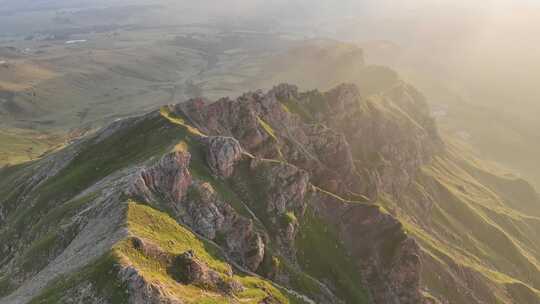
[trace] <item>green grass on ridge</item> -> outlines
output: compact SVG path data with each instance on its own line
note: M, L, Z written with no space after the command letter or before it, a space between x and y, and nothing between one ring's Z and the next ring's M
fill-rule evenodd
M369 297L367 291L360 287L362 282L359 272L351 258L347 256L346 251L338 238L338 233L329 225L317 216L309 206L304 218L300 220L300 230L296 240L298 260L304 271L323 282L332 282L336 289L338 295L342 296L348 304L353 304L369 303Z

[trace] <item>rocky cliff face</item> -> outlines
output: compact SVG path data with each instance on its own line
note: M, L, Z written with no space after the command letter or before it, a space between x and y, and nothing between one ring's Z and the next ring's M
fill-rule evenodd
M186 151L179 151L164 156L156 165L143 169L137 174L132 183L132 187L126 194L171 211L175 218L206 238L214 241L219 236L224 236L224 248L235 260L253 271L257 270L264 256L264 247L263 236L254 230L253 223L248 219L239 215L229 204L219 199L216 191L210 183L192 178L189 170L191 154ZM241 157L241 148L233 138L216 137L214 138L205 138L208 148L207 159L210 169L221 176L232 173L235 159Z
M181 104L174 110L185 115L207 134L237 137L246 150L261 158L281 158L310 172L314 182L344 196L348 192L361 192L376 191L398 194L414 179L414 172L430 160L431 156L441 149L442 143L426 105L417 91L407 85L403 84L386 94L370 99L363 99L354 85L342 85L324 94L317 92L299 93L296 87L287 85L277 86L266 94L259 92L246 94L235 101L224 99L208 105L198 98Z
M395 102L388 95L372 101L362 99L356 87L352 85L342 85L324 94L316 92L299 93L295 86L280 85L265 94L261 92L247 93L235 101L224 99L208 104L199 99L189 101L174 108L175 113L186 117L203 132L216 136L229 136L237 138L242 146L256 158L247 167L252 176L266 157L295 165L294 167L273 165L273 169L258 173L264 180L261 192L269 191L261 217L269 218L268 226L279 226L279 220L285 213L293 214L295 218L277 233L276 243L281 252L292 264L296 264L294 245L297 221L304 216L306 206L311 206L324 220L339 227L339 237L351 255L355 258L376 303L419 303L423 301L419 291L420 271L419 247L405 233L396 219L378 209L334 199L329 206L313 195L306 198L308 180L315 186L348 199L356 199L376 201L379 193L389 193L397 197L414 181L416 173L442 148L442 144L424 103L413 99L408 90L413 90L405 85L392 91ZM366 243L360 248L356 239L360 234ZM293 167L303 168L301 178ZM419 116L420 124L408 115Z
M421 265L419 248L415 241L406 235L399 221L376 206L367 206L349 202L341 202L334 197L325 194L317 193L312 200L316 212L326 219L330 225L334 225L338 230L343 240L346 249L350 251L363 275L365 282L372 289L373 303L419 303L426 302L419 292L420 273ZM362 236L360 240L358 236Z
M536 218L514 214L514 229L503 232L509 219L494 210L511 210L495 190L514 185L494 178L454 152L452 144L443 142L419 92L401 82L382 93L365 99L355 85L341 85L327 92L300 92L292 85L282 84L267 92L250 92L234 100L226 98L211 102L196 98L144 116L120 121L90 137L34 163L3 169L0 187L0 242L0 295L2 303L76 302L83 297L91 303L337 303L454 303L504 303L527 297L535 304L538 280L526 278L538 274L535 260L521 253L525 248L535 255L537 248L524 231L538 229ZM516 279L502 291L500 283L479 269ZM514 253L485 256L500 243ZM458 244L483 244L464 253ZM528 207L538 203L533 191L528 192ZM473 177L487 180L483 187ZM467 282L484 288L467 288ZM469 197L482 198L480 205ZM479 257L491 259L484 265ZM475 229L469 235L462 229Z

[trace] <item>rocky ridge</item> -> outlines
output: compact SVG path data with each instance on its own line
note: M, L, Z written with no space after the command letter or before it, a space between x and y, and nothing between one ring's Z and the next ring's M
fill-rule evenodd
M364 220L370 223L359 233L368 240L395 243L395 262L388 270L383 251L388 249L372 245L361 249L354 248L356 228L351 227L361 223L363 219L357 218L340 231L341 238L349 252L359 260L370 261L356 265L372 280L366 284L374 287L370 292L377 303L397 302L416 303L423 301L419 291L419 247L405 233L397 220L376 207L346 202L343 198L377 201L377 192L385 192L390 189L395 196L414 179L414 175L443 145L426 111L417 110L426 126L414 126L414 130L402 130L402 125L375 115L370 115L372 121L362 122L368 126L358 125L354 117L368 116L364 113L366 105L355 86L343 85L325 94L315 92L299 93L296 87L288 85L280 85L267 93L257 92L245 94L237 100L224 99L208 104L203 100L196 99L175 106L171 111L185 117L204 133L213 136L227 136L237 138L241 145L255 157L248 166L252 170L267 159L276 159L293 165L271 165L277 168L265 171L262 175L266 185L271 189L264 216L271 219L269 226L277 226L280 217L291 211L295 219L290 221L275 241L282 255L296 265L294 244L299 224L308 205L327 221L342 226L344 214L370 215ZM365 141L374 138L386 138L385 142L376 147L388 163L386 167L371 170L361 167L362 162L353 160L354 149L349 143L349 138L353 143ZM294 167L301 168L303 177L292 177L290 172ZM335 200L327 191L343 197ZM297 109L309 109L318 102L320 107L301 111ZM407 155L400 148L408 145ZM340 208L347 209L342 214L336 213ZM273 185L283 177L286 181ZM331 201L331 208L324 205ZM401 282L394 285L385 282ZM403 90L412 89L404 86ZM313 184L308 187L308 180Z
M2 242L0 266L0 302L11 303L77 301L83 297L90 303L204 303L211 301L265 303L447 303L458 293L461 303L485 303L494 297L475 289L465 291L464 280L479 285L496 283L480 275L478 269L460 264L455 255L435 251L432 244L445 233L458 233L456 226L448 225L446 230L430 221L437 210L446 208L445 186L466 175L455 176L449 172L467 171L479 175L479 171L457 155L442 139L421 95L409 85L400 83L377 96L363 97L356 86L344 84L324 93L316 91L300 92L294 85L282 84L265 93L261 91L247 93L236 99L225 98L212 102L197 98L139 117L120 121L101 131L41 160L1 171L6 178L0 182L0 192L6 199L0 201L0 238ZM495 269L523 280L508 288L507 299L526 296L535 301L535 280L527 282L525 273L510 273L503 262ZM487 227L477 239L493 247L486 235L505 236ZM467 190L478 196L497 196L480 187ZM536 266L524 257L518 271ZM431 271L436 271L440 278L428 280ZM506 259L512 264L517 254Z

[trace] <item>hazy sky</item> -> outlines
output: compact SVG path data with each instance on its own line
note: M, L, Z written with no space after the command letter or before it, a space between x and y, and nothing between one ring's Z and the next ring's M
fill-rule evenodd
M374 40L389 40L399 45L405 62L419 70L424 69L436 76L441 73L451 85L454 78L456 84L466 88L476 99L480 94L494 103L506 106L509 112L520 107L514 106L517 99L540 108L540 87L536 84L540 76L540 1L532 0L472 0L468 1L428 0L398 1L380 0L355 4L359 9L361 5L364 10L348 10L347 14L325 23L329 34L351 41Z

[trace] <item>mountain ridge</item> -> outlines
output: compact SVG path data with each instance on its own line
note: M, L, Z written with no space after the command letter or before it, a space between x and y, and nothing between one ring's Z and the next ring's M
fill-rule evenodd
M540 251L533 241L534 231L540 231L540 218L517 211L525 197L527 206L537 207L540 201L532 187L503 179L477 166L460 145L442 138L421 94L411 86L401 82L382 93L363 98L356 86L344 84L324 93L317 91L299 92L295 86L282 84L265 93L261 91L247 93L236 99L225 98L212 102L197 98L143 115L115 122L108 127L42 159L1 169L0 194L6 198L0 202L0 239L3 243L0 264L0 294L2 303L44 303L85 299L92 303L125 302L136 303L376 303L519 303L525 299L532 303L539 302L537 257ZM517 187L526 196L502 195ZM501 244L510 253L495 253Z

